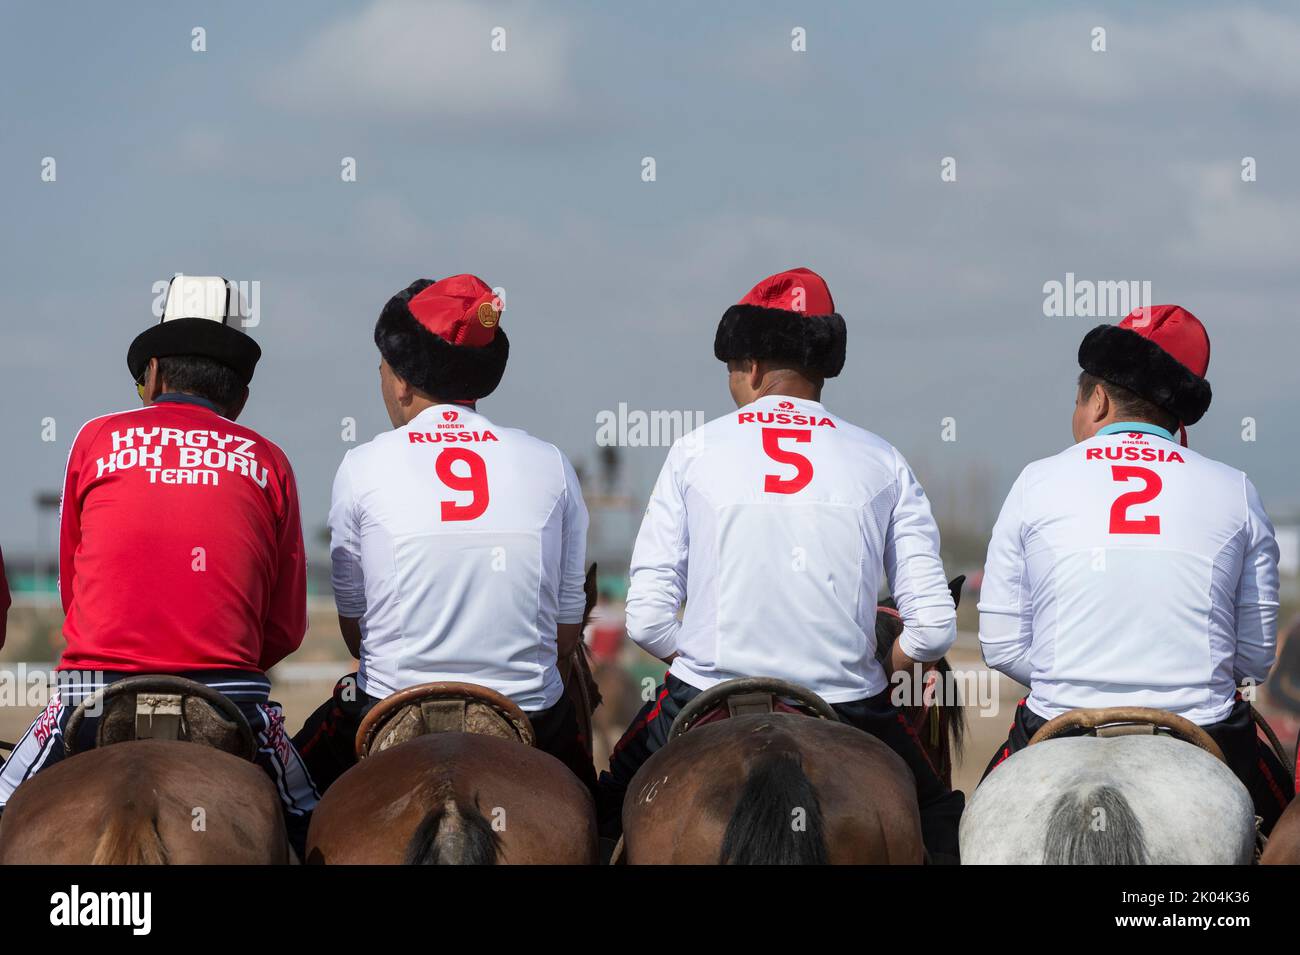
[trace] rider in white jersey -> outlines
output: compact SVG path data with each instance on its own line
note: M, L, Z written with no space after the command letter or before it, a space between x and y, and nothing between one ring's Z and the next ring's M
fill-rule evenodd
M424 681L470 681L508 696L527 712L544 710L558 703L564 688L557 665L557 623L578 624L584 613L583 568L587 515L574 469L557 448L522 431L498 426L473 409L440 402L421 411L406 424L347 453L337 473L330 516L335 600L340 614L362 622L358 684L365 693L379 698Z
M955 609L939 556L939 535L926 496L904 459L889 443L828 411L819 400L824 379L838 374L844 362L846 330L822 278L807 269L796 269L767 278L724 315L715 340L715 356L728 364L731 391L739 410L705 425L674 444L654 490L634 549L627 607L628 633L643 649L672 665L663 685L634 721L611 756L611 772L602 776L599 806L603 837L616 836L624 793L636 771L664 742L673 718L689 700L718 682L745 676L771 676L804 685L833 705L843 720L875 735L902 756L916 777L924 838L933 858L956 858L956 828L964 799L943 783L891 701L886 669L876 658L875 621L880 584L887 577L906 626L893 648L890 668L910 673L914 664L940 659L955 639Z
M361 663L354 682L346 678L296 737L323 789L352 762L351 741L360 718L375 701L416 684L443 681L475 683L508 696L530 716L540 747L560 759L593 789L596 777L561 672L580 643L585 604L583 567L588 516L574 470L560 450L517 429L501 427L476 410L475 401L494 390L504 371L509 343L499 326L500 304L491 288L473 275L459 275L437 282L419 280L388 302L374 333L381 355L381 387L394 429L347 453L336 474L330 518L333 589L345 641Z
M1200 419L1210 404L1208 336L1199 321L1186 309L1164 304L1136 311L1117 326L1102 325L1088 334L1080 350L1081 375L1074 414L1075 446L1026 467L1012 488L992 535L981 592L980 636L986 663L1029 687L1006 744L995 755L989 771L1025 744L1042 723L1075 708L1139 706L1166 710L1207 728L1256 799L1257 809L1270 826L1288 800L1283 769L1259 750L1248 704L1239 698L1237 685L1263 683L1274 661L1278 599L1278 546L1258 494L1245 473L1192 451L1174 435Z
M627 609L629 634L644 650L663 659L674 656L670 673L699 690L743 676L776 674L810 689L832 704L873 697L887 687L886 669L875 657L874 632L880 584L887 576L906 625L898 644L912 659L928 662L943 656L955 637L954 607L938 555L939 538L926 495L900 453L885 440L831 413L818 401L773 392L701 427L674 445L652 495L633 554ZM683 619L676 616L684 597Z

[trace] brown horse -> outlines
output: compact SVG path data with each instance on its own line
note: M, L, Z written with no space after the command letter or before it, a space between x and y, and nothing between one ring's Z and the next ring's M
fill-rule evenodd
M657 752L634 777L623 807L625 863L921 863L924 858L914 780L905 763L885 744L858 729L828 719L818 720L790 713L775 712L701 723ZM960 701L917 689L899 709L948 785L955 754L959 754L965 727ZM904 626L890 599L879 606L876 623L877 658L884 662ZM924 667L926 684L945 680L951 671L945 658ZM964 576L949 582L954 604L959 602ZM825 710L825 703L812 696L813 709ZM801 819L805 829L791 827Z
M562 762L532 746L532 732L526 716L509 700L481 687L461 685L461 693L446 694L454 684L430 684L394 694L371 711L358 733L358 756L369 753L330 786L313 815L308 837L306 862L317 864L593 864L598 861L594 803L588 790ZM600 699L581 644L563 675L590 753L593 736L591 714ZM585 623L596 600L596 564L587 572ZM390 726L402 726L390 749L378 741ZM510 727L511 739L484 733L483 712L489 710L487 733L498 733ZM449 725L438 707L448 703L456 714ZM417 723L435 731L410 737ZM477 718L481 731L465 732Z
M1292 801L1274 826L1259 861L1266 865L1300 865L1300 798Z
M308 837L307 862L322 864L485 864L506 863L593 864L597 857L594 809L590 794L570 770L552 756L516 741L469 733L443 732L418 737L360 760L330 787L314 814Z
M141 740L121 743L73 756L28 779L15 791L0 819L0 864L284 864L290 861L280 801L268 776L253 763L208 746L180 741Z
M920 864L924 855L914 783L911 772L901 758L877 739L846 724L783 712L735 717L696 727L654 754L634 777L624 807L624 861L629 864Z

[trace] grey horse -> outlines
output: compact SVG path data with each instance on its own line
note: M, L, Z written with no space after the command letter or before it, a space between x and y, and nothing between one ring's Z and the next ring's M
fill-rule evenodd
M1220 759L1187 742L1161 735L1124 735L1109 737L1058 737L1030 746L1006 760L975 790L959 826L962 864L1250 864L1255 850L1255 816L1248 791Z

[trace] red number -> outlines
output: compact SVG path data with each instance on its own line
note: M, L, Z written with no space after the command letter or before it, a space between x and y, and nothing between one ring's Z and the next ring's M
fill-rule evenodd
M1137 521L1127 518L1127 512L1130 507L1152 501L1162 491L1162 480L1155 471L1138 466L1113 465L1112 470L1113 481L1126 482L1135 478L1143 481L1145 485L1142 489L1121 494L1113 503L1111 508L1109 533L1114 534L1157 534L1161 533L1159 516L1151 515Z
M811 439L811 431L792 429L764 428L762 432L762 446L765 454L778 463L795 466L796 470L795 477L783 480L779 475L765 475L764 492L769 493L792 494L804 489L810 482L813 476L813 466L810 460L799 453L782 449L779 444L780 440L788 438L798 443L809 443Z
M445 486L452 490L473 493L470 502L464 505L451 501L441 501L441 520L446 521L466 521L475 519L484 513L489 503L489 492L485 462L480 455L468 449L448 448L441 452L435 462L436 473ZM463 461L469 466L468 476L461 476L452 471L452 464Z

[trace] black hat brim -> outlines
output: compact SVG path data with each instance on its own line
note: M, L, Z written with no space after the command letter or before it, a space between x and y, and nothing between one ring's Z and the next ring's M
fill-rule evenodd
M810 316L748 304L732 305L724 314L715 333L714 356L722 361L749 359L785 362L823 379L839 375L845 362L847 330L843 318L837 313Z
M1130 391L1177 417L1182 425L1193 425L1204 416L1212 401L1212 390L1208 380L1197 375L1153 341L1129 329L1109 324L1096 326L1083 338L1078 355L1079 364L1085 372Z
M150 327L136 337L128 349L127 362L132 378L138 381L146 369L150 359L186 355L196 355L211 359L235 371L246 386L250 383L261 354L261 348L253 338L233 327L213 320L192 317L171 320Z

